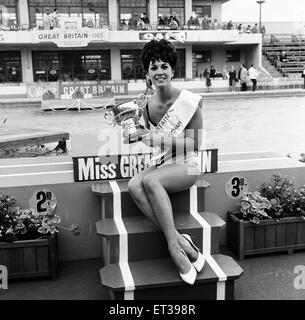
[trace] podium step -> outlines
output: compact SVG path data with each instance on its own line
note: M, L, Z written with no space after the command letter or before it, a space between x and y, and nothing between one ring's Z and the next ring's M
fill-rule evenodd
M100 183L93 184L91 187L92 192L97 195L102 196L102 212L104 212L104 218L113 218L115 215L114 208L115 204L115 200L119 200L121 215L124 217L136 216L143 215L131 197L128 191L128 181L124 180L119 181L108 181ZM191 197L189 189L184 191L170 194L170 198L173 208L173 212L177 213L188 212L190 209L190 199ZM205 190L209 187L209 183L208 183L202 179L199 179L196 184L197 190L197 203L198 211L205 211L205 205L204 198Z
M191 286L182 281L176 268L171 259L151 260L123 263L110 264L100 270L102 284L108 288L112 299L121 300L164 299L186 299L215 300L234 299L234 281L242 275L243 271L240 267L231 257L220 254L216 255L208 255L202 272L198 274L195 284Z
M166 242L162 232L147 218L142 213L142 216L130 217L123 217L121 221L126 229L128 246L127 260L132 261L156 259L170 258ZM104 251L104 255L108 252L108 257L103 256L105 264L118 262L120 253L118 249L120 245L120 234L119 227L115 219L107 219L96 222L97 233L103 237L109 239L107 246ZM180 233L185 233L189 234L196 245L202 250L203 238L202 227L196 219L189 213L174 214L175 226ZM220 229L225 223L219 216L214 213L207 212L203 212L199 215L207 222L210 227L210 233L211 253L214 254L218 253L219 247L219 233Z

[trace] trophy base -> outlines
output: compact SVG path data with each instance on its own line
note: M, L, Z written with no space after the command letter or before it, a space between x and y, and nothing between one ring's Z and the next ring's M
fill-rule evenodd
M124 144L129 144L141 141L142 140L142 136L146 135L149 132L144 128L137 128L136 132L133 133L128 135L123 141Z

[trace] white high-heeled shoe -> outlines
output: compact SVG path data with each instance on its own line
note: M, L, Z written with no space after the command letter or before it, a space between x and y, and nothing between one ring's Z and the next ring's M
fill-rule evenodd
M197 275L197 274L196 270L192 264L191 265L190 263L191 267L190 271L184 274L183 274L179 272L179 274L182 280L187 283L191 285L193 285L196 279ZM186 253L181 248L181 252L187 257Z
M188 234L182 234L182 235L190 244L193 248L197 252L198 256L196 260L197 261L191 262L193 266L194 266L197 271L197 272L201 272L205 263L205 259L203 255L200 251L198 247L194 244L191 238Z

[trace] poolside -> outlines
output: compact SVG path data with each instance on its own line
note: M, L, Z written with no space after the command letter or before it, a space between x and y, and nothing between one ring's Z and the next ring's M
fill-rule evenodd
M252 99L235 98L211 99L206 99L203 110L204 122L206 130L207 144L218 148L220 153L270 150L287 154L298 154L305 151L305 128L304 124L305 114L305 96L293 96L289 97L264 97ZM66 131L72 134L92 134L107 126L105 122L103 110L43 112L38 106L17 107L1 106L0 123L9 126L43 129L58 131ZM69 143L67 148L72 149Z

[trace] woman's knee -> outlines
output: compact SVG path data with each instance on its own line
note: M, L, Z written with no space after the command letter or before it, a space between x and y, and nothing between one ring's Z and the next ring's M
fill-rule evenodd
M138 198L140 194L143 190L142 179L136 176L129 180L128 185L128 190L131 195L136 198Z
M161 186L160 182L156 178L151 175L147 174L143 179L142 184L145 190L145 191L149 192L153 192L157 190Z

